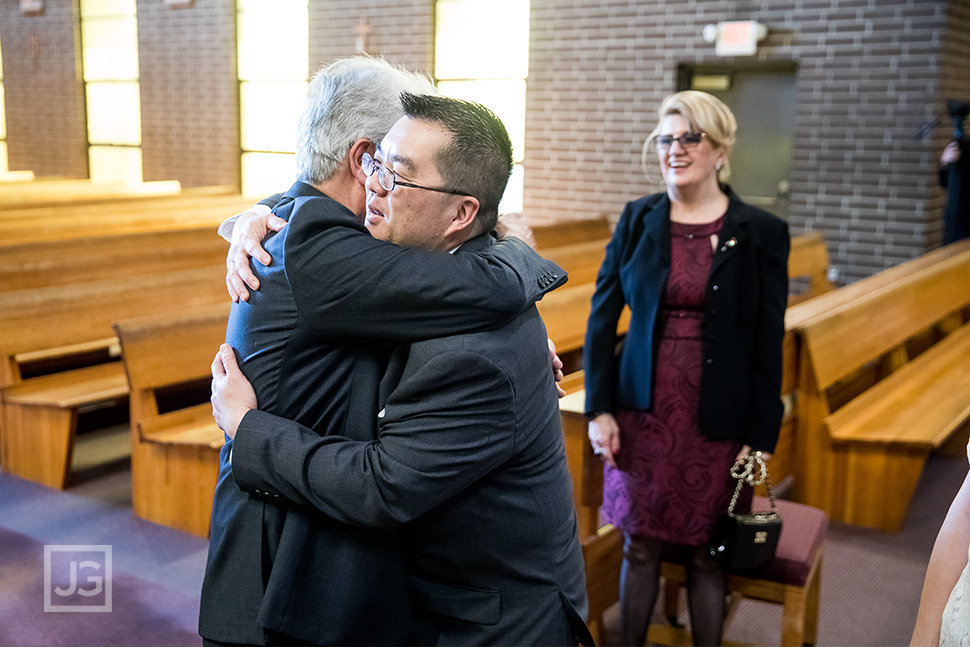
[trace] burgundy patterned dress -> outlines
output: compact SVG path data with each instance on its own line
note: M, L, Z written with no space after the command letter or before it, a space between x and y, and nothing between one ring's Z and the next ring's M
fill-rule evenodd
M701 324L704 313L705 293L713 257L711 236L719 232L723 218L713 222L699 225L671 222L671 271L663 296L657 323L658 341L655 345L652 408L646 411L618 408L615 414L620 428L620 450L616 457L619 470L605 465L603 512L606 520L628 533L653 537L678 544L701 545L706 543L715 522L726 511L736 482L730 476L730 468L741 446L741 442L708 440L699 431L698 412L703 353Z

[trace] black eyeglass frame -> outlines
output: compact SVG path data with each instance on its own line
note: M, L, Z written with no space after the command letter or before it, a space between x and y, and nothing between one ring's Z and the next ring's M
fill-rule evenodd
M362 168L369 178L377 172L377 179L379 184L385 191L390 192L397 186L422 189L442 193L462 196L467 197L474 197L468 193L444 188L439 188L424 186L402 180L397 173L383 165L373 158L370 154L365 152L362 156ZM390 177L391 186L389 188L385 183L384 178Z
M686 132L676 137L668 135L658 135L655 141L655 146L661 150L668 150L673 146L675 142L679 143L684 150L692 149L698 145L703 139L708 138L707 134L703 132ZM689 141L695 139L696 137L696 141ZM664 140L670 140L665 142Z

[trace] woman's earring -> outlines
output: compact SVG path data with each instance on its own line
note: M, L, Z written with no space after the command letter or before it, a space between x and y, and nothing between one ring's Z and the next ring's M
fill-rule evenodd
M720 162L719 161L716 165L716 171L720 171L722 168L722 163Z

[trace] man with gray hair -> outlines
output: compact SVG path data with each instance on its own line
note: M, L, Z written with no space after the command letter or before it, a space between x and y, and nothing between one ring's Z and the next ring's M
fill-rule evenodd
M238 351L245 376L253 383L260 409L297 421L320 434L333 433L362 442L375 439L378 387L390 356L389 342L405 342L485 329L510 321L553 284L563 279L565 273L513 238L475 254L448 255L401 247L372 237L364 227L366 163L379 141L402 114L401 92L433 93L427 81L375 58L337 60L314 77L301 121L298 151L299 179L283 196L273 212L288 224L263 242L273 259L270 265L252 261L261 288L231 308L226 341ZM261 492L246 493L234 482L231 439L220 454L221 468L214 501L209 553L200 608L200 632L206 644L288 644L369 645L404 644L415 639L409 591L395 532L349 525Z

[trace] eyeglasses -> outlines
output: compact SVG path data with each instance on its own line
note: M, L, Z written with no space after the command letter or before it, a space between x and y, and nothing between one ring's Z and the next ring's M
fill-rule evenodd
M676 137L669 135L661 135L656 140L656 147L661 150L668 150L675 142L679 142L685 150L691 149L695 147L706 137L706 133L698 132L688 132Z
M470 194L449 189L423 186L401 180L398 174L377 162L371 155L365 152L362 156L362 168L368 177L377 173L377 179L380 185L384 190L389 192L393 191L396 186L400 186L427 190L442 193L472 197Z

